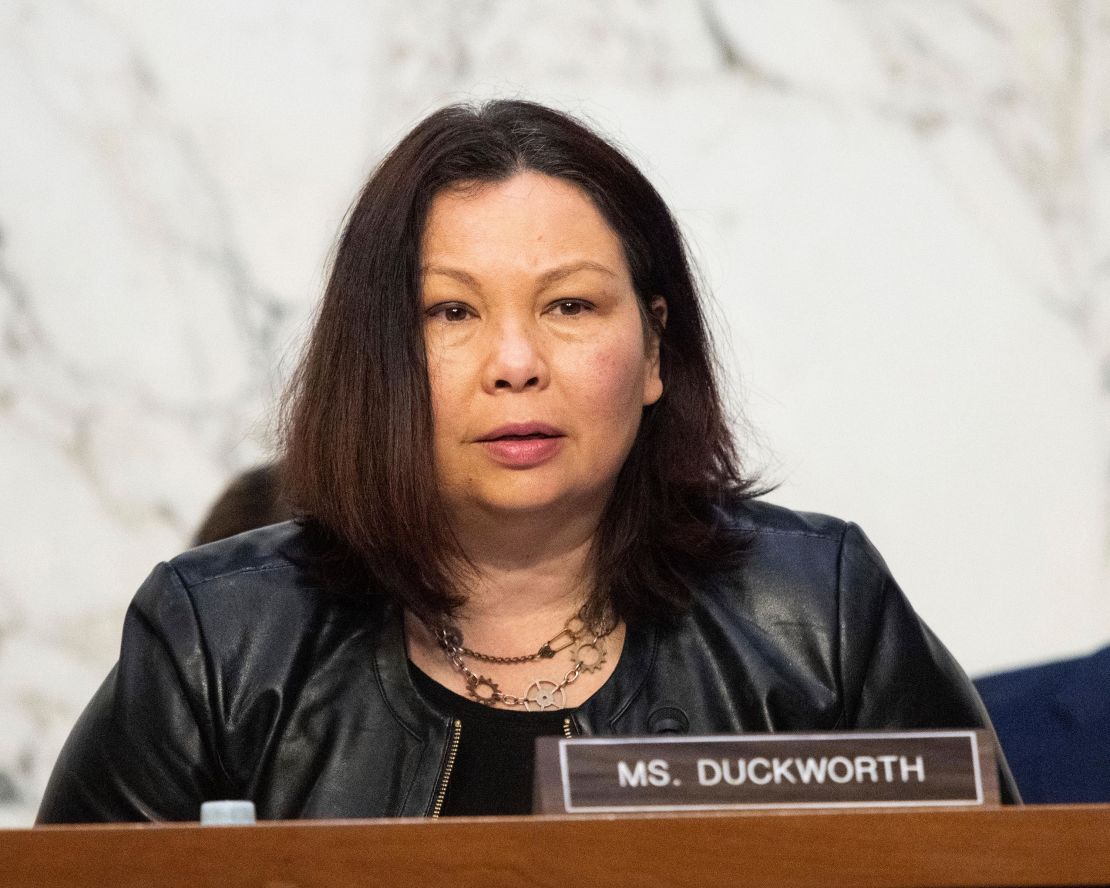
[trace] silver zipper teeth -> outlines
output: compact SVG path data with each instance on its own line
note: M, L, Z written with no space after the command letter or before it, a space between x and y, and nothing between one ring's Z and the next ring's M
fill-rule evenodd
M563 727L564 733L567 738L573 738L572 722L570 717L565 717Z
M444 772L431 816L433 820L440 817L445 798L449 780L452 772L457 755L461 734L461 721L456 719L453 724L453 732Z

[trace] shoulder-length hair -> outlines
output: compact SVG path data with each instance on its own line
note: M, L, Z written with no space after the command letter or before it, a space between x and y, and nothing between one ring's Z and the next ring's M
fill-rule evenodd
M664 201L645 177L620 151L572 117L532 102L501 100L478 107L452 104L421 121L376 168L350 211L310 340L286 395L283 414L285 495L325 546L331 584L359 594L386 594L430 622L440 622L465 600L463 579L471 568L452 531L437 483L433 453L433 420L420 305L421 242L430 203L443 189L480 182L499 182L525 170L557 177L581 188L620 238L645 323L659 336L663 397L643 411L641 426L591 546L594 587L589 614L597 619L608 602L623 619L676 617L690 602L690 571L738 565L746 543L721 510L720 502L754 495L752 480L743 476L721 403L712 350L682 236ZM648 309L657 294L667 301L665 330Z

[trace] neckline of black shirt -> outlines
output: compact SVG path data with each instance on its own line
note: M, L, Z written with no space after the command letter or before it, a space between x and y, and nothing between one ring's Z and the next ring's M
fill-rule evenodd
M460 722L459 741L440 816L499 816L531 813L535 746L535 738L542 736L563 736L565 720L574 712L570 709L533 712L494 708L463 697L440 684L409 661L409 671L417 691L437 708Z
M538 725L555 725L561 733L564 721L574 711L570 709L535 711L512 710L492 707L455 693L426 674L410 660L409 670L418 691L446 714L467 722L474 720L514 730L521 730L535 733L534 727Z

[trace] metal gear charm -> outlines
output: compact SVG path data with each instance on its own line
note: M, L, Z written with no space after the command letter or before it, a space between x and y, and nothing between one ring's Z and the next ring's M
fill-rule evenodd
M581 664L580 669L585 672L594 672L601 668L606 661L606 644L604 638L596 636L588 640L580 639L572 649L572 656L576 663Z
M469 675L466 680L468 692L478 702L488 706L494 706L502 695L497 683L484 676L478 675Z
M529 686L524 699L524 706L527 711L553 709L561 709L565 707L565 695L564 688L551 681L537 680Z

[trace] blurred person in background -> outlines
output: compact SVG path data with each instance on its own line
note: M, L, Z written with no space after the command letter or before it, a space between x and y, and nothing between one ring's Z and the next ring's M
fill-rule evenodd
M193 538L193 545L197 546L227 538L246 531L292 519L294 515L281 490L280 463L270 463L246 471L238 475L219 496L205 517Z
M1052 662L982 677L975 682L991 715L1024 801L1040 803L1110 803L1110 645L1084 657Z

